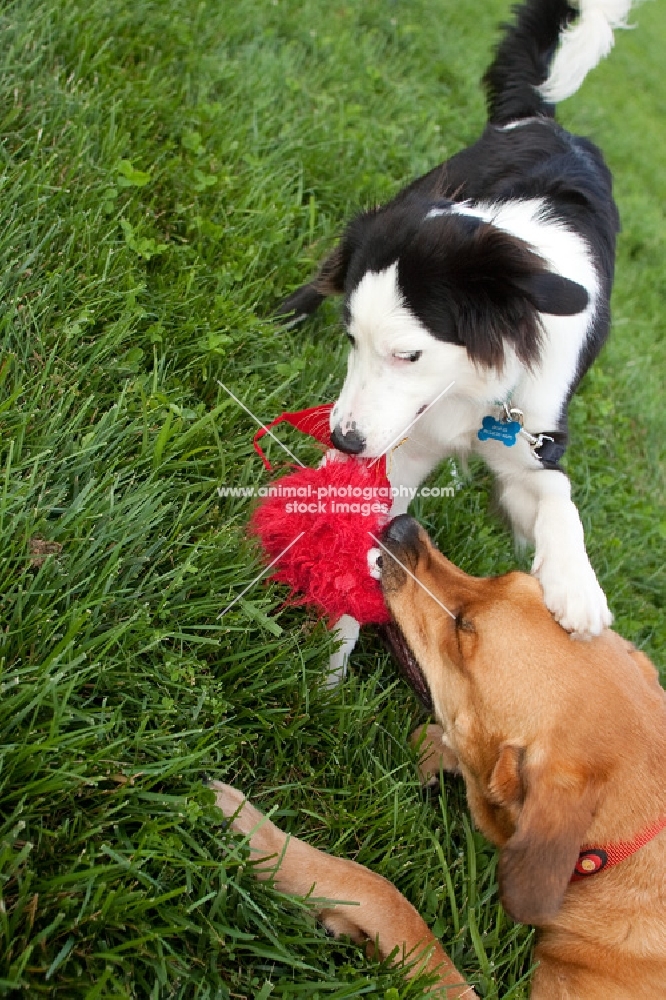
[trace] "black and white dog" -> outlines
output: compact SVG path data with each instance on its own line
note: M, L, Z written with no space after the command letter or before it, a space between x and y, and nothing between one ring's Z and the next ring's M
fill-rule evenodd
M607 338L618 214L612 196L611 176L596 145L563 129L554 120L554 104L573 93L613 43L613 28L622 26L633 0L579 0L574 10L566 0L528 0L517 9L515 24L507 27L485 79L489 121L479 140L401 191L391 202L355 217L313 281L296 290L282 305L279 313L296 321L313 312L327 295L344 295L344 321L351 346L346 380L331 416L332 438L337 449L354 455L377 456L391 450L391 484L416 487L445 456L478 452L497 475L501 502L518 538L535 545L533 571L542 585L547 606L566 629L583 638L598 633L613 620L587 555L581 521L570 495L570 482L559 466L567 442L567 409L570 398ZM341 623L339 633L354 642L354 622ZM397 500L392 514L403 513L409 501Z

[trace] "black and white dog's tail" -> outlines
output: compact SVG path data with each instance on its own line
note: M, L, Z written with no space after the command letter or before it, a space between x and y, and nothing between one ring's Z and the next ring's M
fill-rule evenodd
M577 91L586 76L609 52L613 45L615 28L626 27L626 19L635 0L549 0L529 0L517 8L516 23L506 28L493 62L484 78L488 101L489 122L499 125L534 115L552 115L554 105Z

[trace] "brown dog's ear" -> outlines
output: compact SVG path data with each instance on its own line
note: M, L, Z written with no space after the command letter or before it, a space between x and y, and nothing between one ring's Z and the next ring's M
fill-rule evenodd
M500 897L507 912L518 922L542 926L553 919L559 910L576 863L585 834L590 825L596 802L596 794L590 777L564 768L557 769L549 763L537 766L526 765L522 770L521 778L525 793L515 832L501 849L499 867Z

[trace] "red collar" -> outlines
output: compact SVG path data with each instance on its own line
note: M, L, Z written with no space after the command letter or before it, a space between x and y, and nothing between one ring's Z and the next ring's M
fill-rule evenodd
M571 878L572 882L580 881L601 871L616 865L636 852L666 828L666 816L653 824L632 840L620 842L602 847L591 847L581 850Z

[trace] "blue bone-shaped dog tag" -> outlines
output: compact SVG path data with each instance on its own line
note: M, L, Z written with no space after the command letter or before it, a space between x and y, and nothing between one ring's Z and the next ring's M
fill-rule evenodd
M522 425L517 421L502 421L498 420L492 416L488 415L483 417L482 424L482 428L478 430L477 436L480 441L484 441L490 439L499 441L509 448L515 444Z

